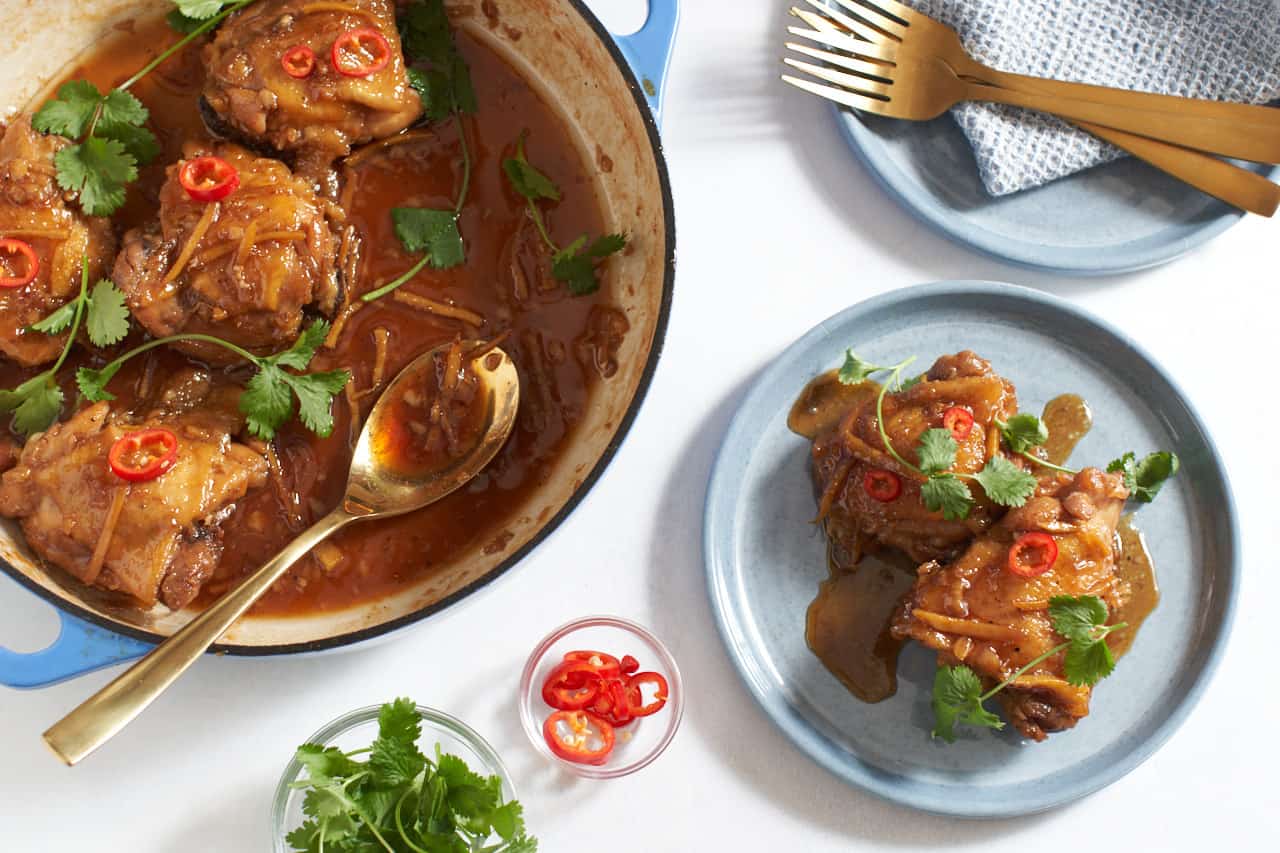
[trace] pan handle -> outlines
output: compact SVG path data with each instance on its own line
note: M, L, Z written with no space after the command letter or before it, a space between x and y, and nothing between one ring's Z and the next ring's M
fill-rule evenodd
M137 659L152 649L152 645L108 631L59 611L61 625L58 637L45 649L30 653L19 653L0 647L0 685L25 689L44 687L118 663Z
M660 124L663 98L665 91L665 79L670 61L679 18L679 0L649 0L647 19L641 28L633 34L614 37L640 82L655 120Z

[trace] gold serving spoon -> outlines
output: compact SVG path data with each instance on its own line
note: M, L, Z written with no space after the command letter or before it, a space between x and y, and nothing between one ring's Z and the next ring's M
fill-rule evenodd
M487 465L506 441L514 425L519 399L519 381L514 364L507 354L494 346L470 361L481 392L475 404L486 407L477 438L461 457L425 469L409 470L386 452L391 435L404 434L395 423L407 392L425 387L435 369L437 354L444 354L452 344L445 344L418 357L395 378L377 402L363 428L352 461L345 495L339 506L299 536L272 559L133 666L46 731L43 737L56 756L73 766L124 728L216 642L288 568L324 539L352 522L399 515L427 506L467 483ZM467 342L462 346L473 349L485 346L479 342Z

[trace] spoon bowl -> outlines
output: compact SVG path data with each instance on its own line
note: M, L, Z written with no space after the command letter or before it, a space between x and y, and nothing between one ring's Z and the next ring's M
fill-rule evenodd
M219 639L288 569L321 541L352 522L404 514L436 502L472 479L490 462L511 434L519 403L519 379L513 362L501 348L477 341L444 344L421 355L401 371L380 396L363 427L352 460L346 491L338 506L171 637L47 730L43 737L50 749L69 766L77 763L123 729ZM387 438L393 434L414 440L402 422L407 400L418 400L432 387L454 386L473 377L475 394L466 406L475 426L459 438L450 433L447 453L435 454L434 464L418 467L402 465L387 448L399 446Z

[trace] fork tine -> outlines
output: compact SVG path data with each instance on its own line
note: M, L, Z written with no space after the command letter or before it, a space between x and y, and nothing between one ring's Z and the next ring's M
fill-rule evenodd
M845 9L865 25L886 36L900 40L905 39L907 27L902 21L887 15L876 0L865 0L865 2L854 2L854 0L834 0L837 4ZM830 13L834 18L839 13L832 9Z
M819 42L854 55L862 59L879 60L889 63L896 63L897 53L896 43L890 42L882 42L876 43L858 40L844 34L823 29L809 30L788 26L788 32L799 37Z
M864 61L843 55L821 50L793 42L787 42L786 47L797 52L858 73L865 76L870 76L891 82L891 67L880 63Z
M788 65L823 80L843 86L859 94L888 100L892 93L892 84L879 81L794 59L786 56L782 61Z
M843 105L870 112L879 113L884 112L886 102L871 98L862 96L843 90L787 75L783 75L781 79L785 82L795 87Z
M843 14L837 10L828 6L821 0L804 0L809 4L820 10L822 14L839 24L847 31L869 41L879 41L886 37L884 33L860 21ZM793 7L792 11L816 29L820 28L812 18L817 18L830 27L830 22L825 19L811 13L800 15L801 10Z
M906 37L913 10L893 0L835 0L835 2L872 26L900 40Z

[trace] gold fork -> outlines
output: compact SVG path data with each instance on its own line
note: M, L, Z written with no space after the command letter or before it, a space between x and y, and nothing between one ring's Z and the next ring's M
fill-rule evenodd
M868 41L896 44L901 54L934 53L960 75L986 83L1033 92L1059 92L1058 81L1002 73L979 63L968 54L954 30L927 16L892 0L866 0L856 7L852 0L834 0L854 14L846 15L818 0L805 1L830 16L831 20L793 7L792 12L817 30L845 31ZM1280 187L1263 176L1195 150L1084 122L1075 122L1082 129L1122 149L1183 182L1240 209L1269 217L1280 207ZM847 68L848 57L789 41L786 46L796 52ZM1202 102L1192 101L1198 108Z
M805 31L791 26L789 32L837 47L854 55L845 66L852 74L787 57L786 64L842 88L827 86L786 75L785 81L805 90L855 108L894 118L921 121L934 119L962 101L985 101L1055 114L1068 119L1102 125L1209 152L1264 163L1280 163L1280 135L1255 126L1205 117L1189 117L1162 111L1141 110L1062 97L1014 91L963 79L938 56L900 55L895 46L865 42L831 31Z
M956 32L946 25L895 0L832 0L852 14L842 15L833 7L807 0L833 18L851 22L860 21L873 31L878 31L916 50L941 57L962 77L969 77L1007 89L1055 95L1133 109L1168 112L1188 117L1196 117L1258 125L1280 135L1280 110L1266 106L1173 96L1081 83L1040 78L1000 71L977 61L965 50Z

